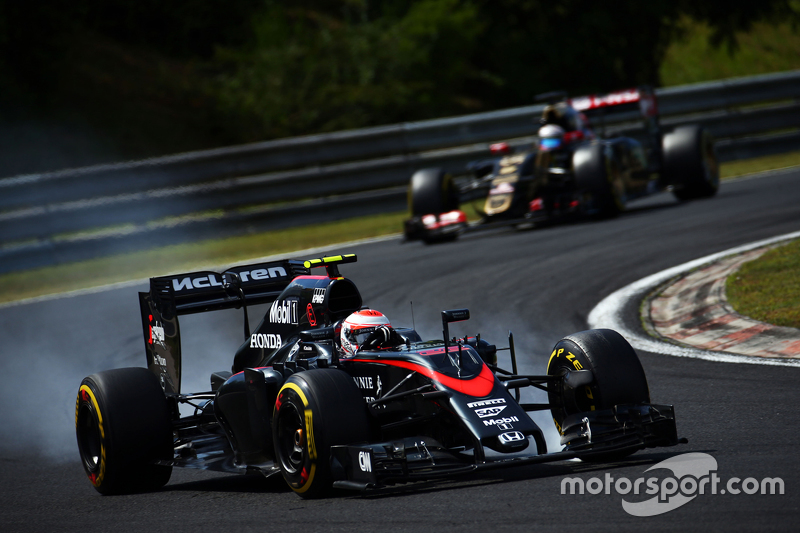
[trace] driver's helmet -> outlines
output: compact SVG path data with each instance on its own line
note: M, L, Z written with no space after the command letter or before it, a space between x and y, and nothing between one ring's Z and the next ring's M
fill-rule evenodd
M546 124L540 128L538 133L540 149L546 151L554 150L560 148L563 144L565 132L563 128L555 124Z
M385 326L392 327L388 318L380 312L375 310L365 309L353 313L346 318L342 324L340 333L341 347L344 357L349 357L355 355L359 348L371 333L372 333L381 326Z

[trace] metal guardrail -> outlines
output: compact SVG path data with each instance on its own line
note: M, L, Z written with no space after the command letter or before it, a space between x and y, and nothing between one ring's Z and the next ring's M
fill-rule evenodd
M543 107L537 105L458 117L279 140L130 162L0 179L0 272L67 261L148 245L237 233L237 228L261 229L335 219L380 210L402 210L405 186L415 169L433 166L461 169L466 162L490 156L488 143L507 138L530 143ZM717 139L720 158L724 161L800 149L800 71L719 81L657 90L659 109L665 129L689 122L706 125ZM630 125L607 123L607 133L626 133Z

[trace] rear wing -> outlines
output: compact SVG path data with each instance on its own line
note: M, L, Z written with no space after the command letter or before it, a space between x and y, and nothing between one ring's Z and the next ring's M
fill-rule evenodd
M284 260L251 264L233 267L221 272L201 271L151 278L149 292L139 292L140 307L148 368L159 377L162 387L167 394L179 394L181 375L181 346L178 316L268 303L278 298L297 276L309 275L311 268L326 267L330 277L339 276L337 264L355 262L357 257L353 254L307 260ZM249 325L245 314L245 329L249 331Z
M239 278L240 287L249 306L272 302L289 284L297 275L306 275L310 272L303 261L293 260L276 261L239 266L230 268L221 273L209 271L202 271L151 278L149 296L162 312L171 311L181 315L241 307L241 300L238 288L234 288L232 280Z
M582 113L594 123L599 123L601 130L604 130L606 125L635 121L643 121L648 132L657 132L659 128L659 117L656 96L651 87L641 87L599 95L590 95L569 99L568 103L577 111Z

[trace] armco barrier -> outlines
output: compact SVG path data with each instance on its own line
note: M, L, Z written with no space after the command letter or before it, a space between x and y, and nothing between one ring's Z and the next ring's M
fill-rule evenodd
M537 105L472 115L279 140L138 161L0 179L0 272L79 259L107 253L112 242L114 250L137 249L148 243L217 237L220 226L230 233L240 227L258 231L272 227L303 224L313 220L331 220L363 212L364 197L381 197L380 208L402 209L402 189L415 169L433 166L461 169L467 161L489 156L488 143L503 139L531 142L543 106ZM800 70L656 90L664 128L690 123L704 124L718 140L719 157L725 161L800 149ZM605 123L606 133L626 133L630 124ZM250 207L272 203L281 207L254 209Z

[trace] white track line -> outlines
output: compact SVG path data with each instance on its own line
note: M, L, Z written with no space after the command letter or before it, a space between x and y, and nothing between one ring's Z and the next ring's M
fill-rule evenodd
M635 298L639 298L659 285L674 277L727 256L741 253L764 246L800 237L800 231L755 242L703 257L662 271L637 281L612 293L594 307L588 317L589 328L608 328L616 330L626 338L634 348L650 352L681 357L688 357L720 362L757 364L766 365L800 367L800 360L752 357L680 346L657 340L642 333L629 329L622 320L621 311L626 303Z

